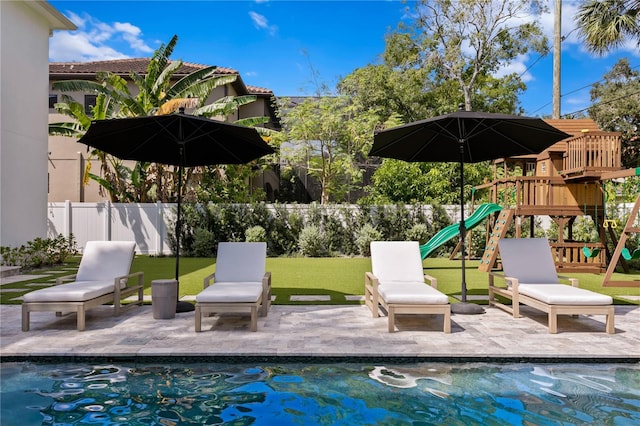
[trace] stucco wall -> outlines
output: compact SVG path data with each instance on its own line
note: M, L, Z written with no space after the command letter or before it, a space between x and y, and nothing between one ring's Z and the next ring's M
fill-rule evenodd
M0 246L18 246L37 237L47 237L47 193L48 93L48 53L50 30L56 28L74 29L75 26L46 2L0 1L0 221Z
M47 115L48 49L49 29L45 20L21 2L2 2L0 4L0 76L1 80L0 99L0 125L1 129L0 150L0 244L4 246L16 246L38 237L46 237L47 191Z

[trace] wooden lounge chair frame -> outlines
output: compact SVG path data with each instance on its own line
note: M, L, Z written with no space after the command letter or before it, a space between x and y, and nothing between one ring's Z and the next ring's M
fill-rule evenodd
M123 275L119 276L113 278L114 286L113 292L102 295L88 300L76 301L53 301L23 302L22 307L22 331L29 331L30 327L30 312L56 312L56 316L60 317L65 313L75 312L77 316L77 330L81 331L85 330L86 322L86 310L109 303L113 303L113 312L115 316L119 316L123 312L133 307L143 305L144 280L143 271ZM68 281L76 279L76 274L66 275L68 276L57 277L55 285L59 288L64 288ZM137 294L137 300L128 304L122 304L121 299ZM135 251L132 256L132 260L135 255ZM129 280L134 277L136 280Z
M548 325L549 333L554 334L558 333L558 315L606 315L606 324L605 329L608 334L615 334L615 328L614 322L615 314L615 310L614 305L573 305L549 304L519 292L519 279L515 277L507 276L502 272L489 272L489 304L512 314L514 318L520 318L520 304L525 304L548 314ZM572 287L579 288L579 279L556 275L559 283L562 281L569 282ZM512 301L511 306L499 302L495 297L496 294ZM495 280L496 277L504 281L506 287L497 286ZM536 262L532 258L531 262Z
M271 305L271 272L265 272L261 280L262 288L262 292L258 299L254 302L200 302L196 301L195 308L195 332L202 332L202 319L203 315L209 315L214 313L241 312L248 312L251 317L250 329L253 333L257 331L257 323L258 315L262 317L266 316ZM215 285L215 272L205 277L203 285L205 289L211 285ZM237 244L255 244L253 243L234 243ZM236 285L243 285L240 282Z
M387 314L388 318L388 332L395 332L395 316L398 314L439 314L443 315L443 329L444 333L451 333L451 309L450 304L440 304L418 303L413 304L403 303L387 303L379 293L379 278L375 276L372 272L365 272L365 303L370 309L374 318L379 317L379 308L382 307ZM430 282L431 287L437 289L437 278L425 274L423 277ZM417 259L421 260L418 242L407 242L410 243L415 243ZM400 243L398 242L388 242L391 243Z

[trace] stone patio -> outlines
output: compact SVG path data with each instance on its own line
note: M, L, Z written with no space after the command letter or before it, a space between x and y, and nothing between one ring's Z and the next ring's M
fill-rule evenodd
M113 317L111 307L103 306L87 312L87 329L83 332L77 332L75 313L57 318L53 312L32 313L30 332L21 332L21 307L17 305L1 305L0 354L3 361L61 357L78 358L135 358L139 360L169 357L190 358L199 360L221 358L286 358L351 359L399 357L421 360L478 361L561 361L572 360L586 362L640 361L640 306L616 306L616 335L604 333L604 316L559 317L559 334L548 334L546 315L527 307L522 308L524 318L514 319L504 311L488 307L482 315L452 315L452 334L442 333L442 318L435 316L399 316L396 333L387 333L387 317L373 318L366 306L304 305L273 305L268 316L259 318L257 333L250 332L248 316L227 314L203 319L203 333L194 333L194 312L176 314L175 319L155 320L149 305L132 309L118 317Z

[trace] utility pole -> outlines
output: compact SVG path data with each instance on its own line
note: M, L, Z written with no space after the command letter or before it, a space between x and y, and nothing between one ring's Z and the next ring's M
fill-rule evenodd
M553 96L552 117L554 119L559 119L560 115L561 81L560 83L561 75L561 43L562 39L561 34L561 18L562 0L555 0L554 25L554 37L553 60L553 91L552 98Z

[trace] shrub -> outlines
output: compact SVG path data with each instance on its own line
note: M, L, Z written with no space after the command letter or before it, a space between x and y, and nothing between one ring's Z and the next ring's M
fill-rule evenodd
M212 257L216 249L217 243L215 236L212 232L206 229L201 228L197 228L194 232L193 237L192 256L199 257Z
M299 242L299 248L302 255L312 257L320 257L328 255L326 241L319 227L312 225L308 225L300 231Z
M266 230L261 226L257 225L247 229L245 232L245 242L266 242L267 240L266 234Z
M413 225L406 233L405 236L406 240L413 241L418 241L420 245L425 244L429 239L429 232L428 228L426 224L421 223Z
M370 224L366 224L361 227L357 233L356 240L356 245L360 254L363 256L370 256L370 243L373 241L378 241L382 240L382 233L375 228Z

